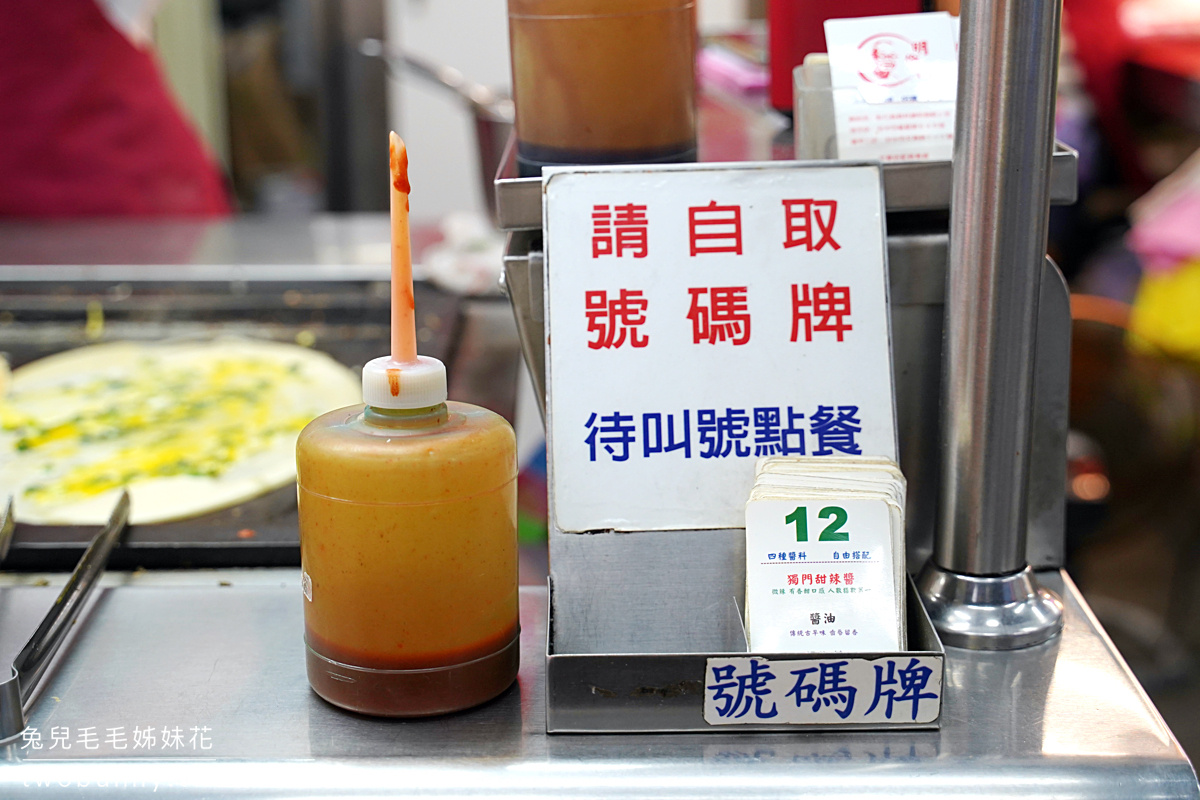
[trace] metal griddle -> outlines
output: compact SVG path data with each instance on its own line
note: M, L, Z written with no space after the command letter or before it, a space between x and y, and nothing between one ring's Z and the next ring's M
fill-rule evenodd
M0 268L0 350L14 367L53 353L90 344L122 340L159 341L172 338L203 338L230 334L290 343L312 335L313 346L353 369L387 350L389 316L388 267L341 267L347 278L332 279L339 268L271 265L257 268L221 265L208 267L91 267L84 279L65 280L84 267ZM289 485L234 507L176 522L131 526L122 545L111 556L110 569L278 566L299 565L295 486ZM39 526L18 523L4 568L15 570L68 570L76 563L95 531L94 526ZM461 329L461 299L420 282L416 287L417 325L421 351L451 364ZM104 327L99 339L87 337L87 307L97 302L104 311Z

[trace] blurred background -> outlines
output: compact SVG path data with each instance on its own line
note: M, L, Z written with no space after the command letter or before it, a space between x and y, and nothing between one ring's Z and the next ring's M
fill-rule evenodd
M385 307L388 195L381 155L387 129L398 130L409 146L423 347L451 360L452 396L491 407L516 422L521 448L522 580L545 581L545 469L541 423L508 305L497 286L505 239L492 222L491 185L512 115L506 5L500 0L68 0L52 4L5 0L0 13L0 235L0 346L15 365L60 348L95 340L96 304L102 304L110 336L160 336L146 321L186 317L197 324L229 324L223 291L173 287L166 278L133 283L97 270L106 266L179 267L167 276L198 280L198 267L229 267L219 278L245 295L243 314L274 308L275 336L335 345L358 335L348 325ZM1052 211L1050 251L1071 284L1074 319L1067 517L1069 571L1192 757L1200 755L1200 349L1200 142L1200 0L1066 0L1057 113L1059 139L1079 152L1079 201ZM782 0L699 0L701 131L740 159L790 157L790 119L768 100L775 51L768 25L788 4ZM262 294L233 272L247 263L325 265L331 282ZM70 275L100 281L97 288L61 280Z

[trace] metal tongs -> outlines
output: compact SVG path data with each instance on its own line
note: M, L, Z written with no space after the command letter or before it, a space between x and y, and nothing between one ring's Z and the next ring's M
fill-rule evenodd
M0 683L0 744L21 735L27 724L27 715L47 668L56 654L103 572L109 556L126 526L130 503L128 493L124 491L107 524L92 540L49 612L11 665L9 678ZM0 561L7 555L15 525L11 499L0 523Z

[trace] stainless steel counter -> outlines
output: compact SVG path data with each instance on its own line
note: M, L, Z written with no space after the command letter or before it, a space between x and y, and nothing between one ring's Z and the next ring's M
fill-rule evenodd
M1056 572L1044 573L1044 583L1064 594L1067 626L1061 641L1010 654L948 650L942 729L928 732L838 734L545 735L544 709L545 590L525 588L522 595L522 668L518 684L491 704L447 718L410 721L376 720L340 712L311 694L304 677L300 591L294 570L111 574L31 718L42 749L26 741L0 748L0 798L112 797L222 797L533 796L759 798L803 795L982 797L1198 797L1195 775L1168 729L1126 669L1069 582ZM54 596L53 588L8 585L0 589L0 655L9 657ZM154 728L153 747L143 734Z
M144 219L114 218L53 221L0 221L0 275L7 280L126 280L139 275L138 266L175 267L167 273L176 280L228 280L255 277L275 271L298 283L316 280L388 279L390 252L390 226L387 212L356 214L323 214L291 218L245 216L227 219Z

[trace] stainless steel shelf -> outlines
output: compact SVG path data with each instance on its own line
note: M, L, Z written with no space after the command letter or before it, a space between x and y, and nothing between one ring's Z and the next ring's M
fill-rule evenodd
M883 164L886 207L887 212L944 210L949 208L951 184L951 162L946 161ZM540 178L522 178L517 176L514 144L511 139L495 181L495 191L498 225L505 230L525 230L540 229L542 225L542 183ZM1052 205L1068 205L1074 203L1077 197L1077 152L1062 143L1057 143L1052 161L1050 194Z
M8 799L78 797L108 788L121 797L314 798L336 796L614 797L778 798L804 795L942 797L1196 798L1200 792L1187 759L1098 626L1072 584L1058 571L1041 573L1044 584L1063 594L1067 629L1059 641L1007 654L947 649L945 699L941 731L666 735L546 735L545 726L546 590L522 590L522 666L518 684L490 704L449 717L409 721L377 720L338 711L310 692L304 674L300 590L295 569L240 572L111 574L31 716L43 749L0 748L0 796ZM19 645L56 594L53 587L0 587L0 657ZM155 746L135 747L134 728L155 728ZM182 730L181 747L163 747L163 728ZM68 735L69 750L51 748L53 728ZM110 741L110 729L121 729L122 747Z

